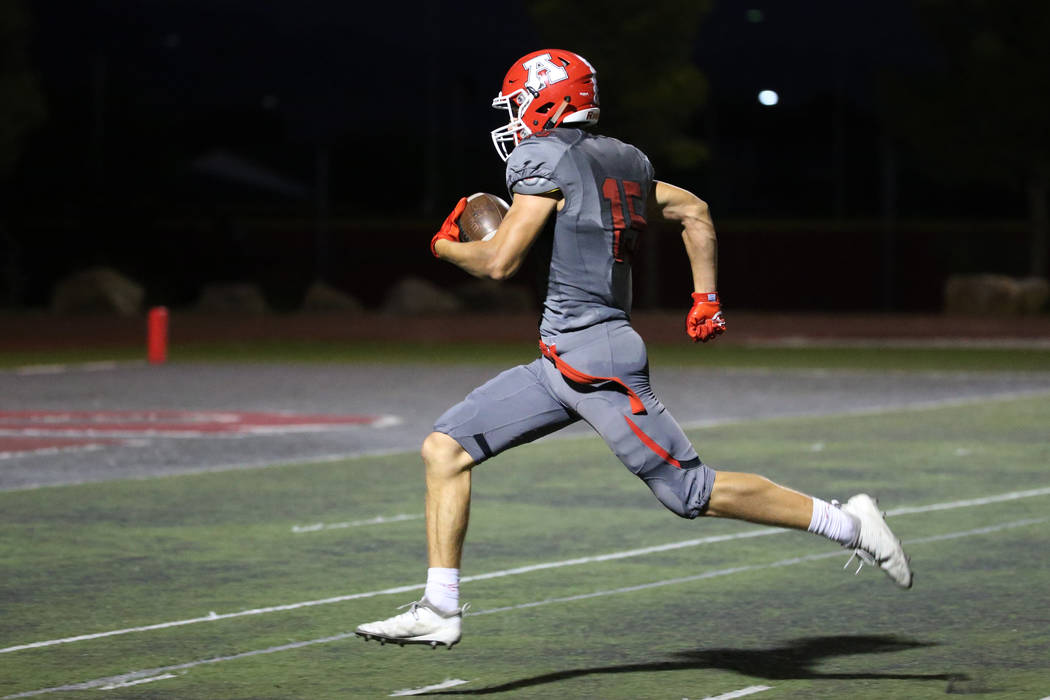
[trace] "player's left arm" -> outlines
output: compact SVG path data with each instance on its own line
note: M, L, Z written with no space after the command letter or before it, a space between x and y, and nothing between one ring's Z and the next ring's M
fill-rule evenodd
M649 200L649 215L655 218L679 223L682 227L682 237L692 273L694 287L692 308L687 316L686 329L689 336L695 341L705 342L724 332L726 327L717 290L717 238L708 205L693 193L661 181L654 181Z
M473 276L501 280L511 277L518 271L531 247L541 232L562 198L560 191L539 195L515 194L511 205L495 234L489 240L466 242L460 242L443 239L435 241L434 252L439 258L455 264Z
M695 293L717 292L717 237L708 206L704 201L691 192L662 181L654 181L648 214L660 220L677 222L682 226L682 237L692 273Z

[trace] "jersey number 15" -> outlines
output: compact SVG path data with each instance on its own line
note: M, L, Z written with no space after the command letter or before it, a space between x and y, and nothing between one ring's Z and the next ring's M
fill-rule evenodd
M613 226L613 257L616 262L630 263L636 248L639 235L646 229L647 223L643 215L635 210L635 202L641 203L643 195L641 185L635 181L606 178L602 186L602 198L609 205Z

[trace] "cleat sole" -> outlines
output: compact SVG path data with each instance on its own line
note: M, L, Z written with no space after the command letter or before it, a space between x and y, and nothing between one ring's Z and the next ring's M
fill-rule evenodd
M457 644L459 640L449 643L437 640L409 639L392 638L356 631L354 632L366 642L374 640L379 642L382 647L388 642L403 647L406 645L426 645L435 650L439 646L444 646L451 650L452 647Z

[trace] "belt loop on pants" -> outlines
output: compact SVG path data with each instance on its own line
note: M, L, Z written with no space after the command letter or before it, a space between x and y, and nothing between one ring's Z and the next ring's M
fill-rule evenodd
M622 388L627 394L629 398L632 414L641 414L646 412L644 404L635 392L617 377L603 377L586 374L574 368L564 361L557 353L555 344L547 345L540 338L539 345L541 354L552 361L559 372L567 379L576 383L591 385L606 382L611 382Z

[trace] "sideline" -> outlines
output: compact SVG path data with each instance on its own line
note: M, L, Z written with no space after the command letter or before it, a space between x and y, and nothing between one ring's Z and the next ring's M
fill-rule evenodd
M900 412L924 411L958 407L989 402L1005 402L1046 396L1050 397L1050 390L1043 388L997 392L978 396L957 397L914 402L896 405L888 404L839 410L832 412L821 411L803 412L764 417L759 419L712 419L682 422L681 427L686 430L725 426L753 422L799 418L872 416Z
M770 421L803 418L867 416L958 407L991 402L1005 402L1033 398L1050 397L1050 389L1041 387L1033 389L997 392L987 394L940 399L893 405L889 404L832 411L820 410L759 417L739 417L720 419L704 419L679 422L684 431L726 426L754 424ZM0 493L13 492L127 480L142 481L170 477L296 466L320 465L363 458L411 454L417 448L405 446L356 450L345 452L290 458L275 462L270 460L249 461L184 468L145 475L98 480L73 480L56 483L33 483L7 487L0 485ZM594 438L593 434L581 432L559 432L542 437L539 442L554 440L577 440ZM798 370L805 372L811 371L817 374L829 374L829 370ZM387 424L372 427L388 427ZM746 369L751 372L760 370Z
M413 591L423 589L425 584L415 584L321 599L219 614L211 612L206 616L165 622L142 626L73 636L0 648L0 654L91 640L139 632L151 631L188 625L285 611ZM791 531L780 528L759 528L735 533L686 540L642 548L556 561L545 562L464 577L460 584L571 566L616 560L714 543L767 536ZM1030 490L1009 492L980 498L930 504L887 511L887 516L922 513L992 504L1033 497L1050 495L1050 486ZM839 556L839 550L830 554ZM820 557L830 555L814 555Z
M689 430L735 425L743 425L797 418L828 418L866 416L881 416L889 413L959 407L996 401L1012 401L1045 397L1050 397L1050 388L1039 388L1005 391L977 396L959 397L901 404L890 404L833 410L817 410L754 418L704 419L680 422L682 429ZM73 480L56 483L23 484L16 486L0 486L0 493L105 483L115 481L143 481L195 474L207 474L234 471L328 464L350 460L414 453L417 447L404 446L364 449L294 457L276 462L264 460L162 470L155 473L100 480ZM540 439L541 443L551 440L586 440L594 437L591 432L554 432ZM822 375L833 374L839 370L801 369L797 371ZM747 373L762 372L762 368L750 368L742 370Z
M87 362L20 365L0 370L0 373L6 372L20 376L53 375L79 371L88 372L94 372L109 371L131 367L140 367L148 364L143 360L129 360L125 361L109 360Z
M64 691L92 689L107 685L120 684L204 665L274 653L342 640L356 636L354 632L348 632L332 636L245 652L227 656L196 660L180 664L130 672L123 674L62 686L58 686L4 696L1 700L11 700ZM766 569L790 566L797 564L836 557L844 557L846 552L835 551L826 553L789 558L763 564L726 568L691 576L561 598L556 598L470 613L471 617L484 614L493 614L563 602L570 602L603 596L628 593L660 587ZM985 527L909 540L904 543L910 546L993 533L1048 522L1049 517L1001 523Z

